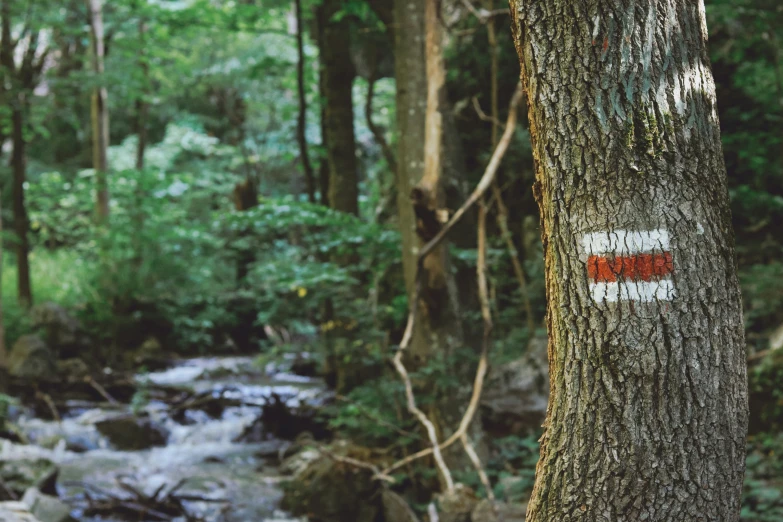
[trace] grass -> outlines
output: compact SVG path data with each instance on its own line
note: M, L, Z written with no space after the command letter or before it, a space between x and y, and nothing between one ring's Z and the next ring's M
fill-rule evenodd
M84 302L89 298L92 267L75 252L64 250L51 251L44 249L35 249L30 255L31 283L34 303L52 301L69 308ZM29 318L27 313L19 304L17 294L17 271L15 255L4 252L2 270L2 312L5 329L7 347L11 347L18 337L29 331Z

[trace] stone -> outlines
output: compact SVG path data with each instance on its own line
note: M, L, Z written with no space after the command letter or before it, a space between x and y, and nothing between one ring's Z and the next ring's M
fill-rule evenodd
M82 381L83 380L90 375L90 370L86 363L82 359L76 358L71 358L69 359L57 361L57 372L61 379L70 382Z
M33 328L60 357L72 357L82 354L84 349L88 345L82 324L63 307L53 302L46 302L35 306L30 313Z
M52 489L53 484L56 480L58 468L53 462L45 458L4 458L0 463L0 479L9 490L13 491L15 495L20 496L27 490L32 487L48 490ZM4 490L0 488L0 500L9 500Z
M56 497L43 494L38 488L31 488L26 491L22 500L28 507L33 516L41 522L77 522L70 516L71 508Z
M11 351L8 360L9 373L13 376L36 380L54 380L57 375L56 357L42 338L37 335L26 335L18 338Z
M471 522L471 515L479 500L472 489L462 484L456 484L453 490L442 493L438 498L440 509L440 522Z
M0 502L0 522L40 522L29 510L28 506L24 502L16 501L11 501L7 502Z
M482 397L482 419L487 430L498 436L531 434L539 430L546 416L549 392L549 385L547 351L547 337L532 338L525 356L492 369Z
M323 522L373 522L379 519L382 508L378 482L372 479L371 472L337 460L326 454L321 454L318 458L312 461L284 487L284 495L281 507L296 516L306 515ZM370 454L370 450L338 441L329 448L331 453L366 461Z
M142 450L157 446L165 446L169 432L148 418L135 416L130 414L118 414L95 422L96 429L109 440L110 444L118 450L129 451Z
M406 500L396 493L388 489L384 489L381 496L382 497L383 517L384 522L419 522L418 518Z

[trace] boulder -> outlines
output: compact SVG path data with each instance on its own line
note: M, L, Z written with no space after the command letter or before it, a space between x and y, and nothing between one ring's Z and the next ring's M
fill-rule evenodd
M61 357L74 357L83 353L84 348L88 345L82 324L63 307L53 302L46 302L35 306L31 311L32 325L35 331L39 333L48 345Z
M406 500L396 493L388 489L384 489L381 496L383 512L383 518L384 522L419 522L418 518Z
M28 506L24 502L14 501L9 502L0 502L0 522L41 522L30 513Z
M31 488L26 491L22 500L28 507L33 516L41 522L77 522L70 515L71 509L68 505L61 501L57 497L46 495L36 488Z
M382 508L378 482L373 480L369 471L339 461L327 455L321 455L306 466L293 480L285 485L283 501L281 507L296 516L307 515L322 522L373 522L379 518ZM362 460L367 460L371 450L336 442L332 446L329 452Z
M26 335L19 338L14 345L8 359L9 373L13 376L36 380L51 380L56 379L57 373L56 357L42 338L37 335Z
M537 431L545 419L549 392L549 385L547 351L547 340L544 336L532 339L525 355L521 358L493 368L482 397L482 419L487 430L499 436L528 434Z
M438 497L438 501L440 509L440 522L471 522L471 515L479 501L472 489L462 484L456 484L453 490L443 493Z
M0 460L0 480L5 486L0 492L0 500L9 500L5 487L17 496L21 496L26 491L32 487L48 491L53 490L59 468L51 461L44 458L9 458Z
M148 418L135 416L130 414L117 414L95 422L96 429L109 440L112 446L119 450L133 451L146 449L156 446L164 446L168 438L168 431Z
M90 375L90 370L86 363L82 359L76 358L69 358L69 359L57 361L57 371L60 379L69 382L73 382L82 381Z

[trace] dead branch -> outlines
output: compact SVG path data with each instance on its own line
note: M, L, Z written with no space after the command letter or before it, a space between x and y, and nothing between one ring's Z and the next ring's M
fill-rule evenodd
M487 370L487 353L489 333L491 329L488 300L485 315L483 302L481 311L485 321L485 339L481 358L475 375L473 392L467 409L456 432L443 443L438 444L434 426L416 406L410 379L402 361L402 354L410 344L418 310L418 302L421 289L421 275L424 258L441 242L469 208L481 198L491 184L510 143L516 123L517 108L522 98L523 89L520 83L512 98L504 132L480 181L465 203L456 211L449 222L441 229L437 235L420 250L418 258L415 290L411 302L410 310L405 332L398 351L393 359L394 366L404 382L409 409L426 428L432 446L409 456L384 469L380 474L385 475L419 458L432 454L448 485L451 479L440 452L458 440L465 434L477 410ZM484 278L485 292L486 297L486 282ZM448 489L453 489L453 482Z
M478 116L482 121L486 121L492 123L493 127L497 127L501 128L504 126L503 123L498 120L497 117L486 114L481 107L477 96L472 97L472 103L475 111Z
M394 366L404 383L408 409L422 424L425 428L427 432L429 440L432 445L431 450L437 465L442 475L448 491L454 490L454 484L453 479L449 470L445 463L438 442L436 430L433 424L421 410L417 407L411 381L402 360L403 350L399 349L393 360ZM376 476L379 478L387 473L382 472Z
M54 403L49 395L36 389L36 397L44 402L50 410L55 421L60 422L61 418L57 409Z
M317 450L332 460L353 466L359 468L368 470L373 473L373 478L385 481L389 483L396 483L395 479L379 470L377 466L360 460L345 456L336 454L323 445L311 440L310 442L315 446Z
M118 401L112 397L102 385L101 385L90 376L88 375L83 379L92 387L104 398L111 404L118 404Z
M483 9L478 9L468 0L462 0L462 2L469 12L478 19L480 23L485 24L494 17L498 16L509 15L509 9L495 9L491 10Z
M477 250L477 275L479 296L484 327L481 358L482 367L486 369L491 333L493 327L487 286L486 271L486 209L482 200L479 206ZM473 464L487 493L488 499L494 503L494 493L486 473L476 452L467 435L467 424L460 437L464 450ZM478 388L480 394L481 388Z

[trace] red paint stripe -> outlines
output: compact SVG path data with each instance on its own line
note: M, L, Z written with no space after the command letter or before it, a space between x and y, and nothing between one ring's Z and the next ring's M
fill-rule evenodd
M640 254L629 256L619 256L611 258L602 256L590 256L587 261L588 275L595 282L615 282L619 278L625 280L649 281L672 274L673 268L672 255L669 251L661 254Z

